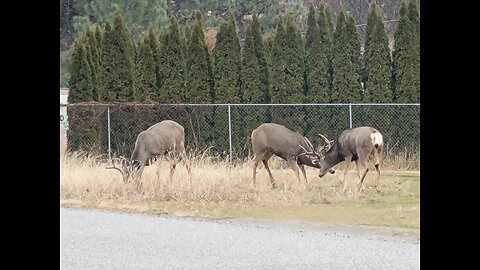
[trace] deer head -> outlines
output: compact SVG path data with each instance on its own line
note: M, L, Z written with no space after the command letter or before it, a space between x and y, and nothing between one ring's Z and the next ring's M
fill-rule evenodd
M139 177L138 174L139 169L138 162L132 162L129 160L123 157L121 157L121 163L122 167L120 168L115 165L115 162L112 158L112 166L110 167L105 168L108 169L114 169L118 171L122 174L123 182L128 183L130 178L132 178L132 180L137 181Z

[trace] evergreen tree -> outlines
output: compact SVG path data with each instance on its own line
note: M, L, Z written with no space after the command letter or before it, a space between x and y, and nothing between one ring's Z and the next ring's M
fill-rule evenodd
M419 51L415 47L419 45L416 35L415 27L409 16L409 7L406 0L400 1L399 19L395 33L394 39L393 64L393 75L394 101L398 103L416 103L420 101L419 91L420 87L419 80ZM395 144L397 149L402 149L409 148L417 143L415 140L416 136L415 132L419 130L420 126L419 116L419 107L409 106L396 107L397 112L393 117L392 122L391 139L391 145ZM405 139L402 141L398 141L400 133Z
M330 101L331 92L333 81L333 69L332 65L333 55L333 42L334 28L331 15L329 9L328 5L322 0L322 4L320 6L318 14L318 18L317 18L321 33L325 32L327 33L328 41L329 47L328 45L328 50L326 50L328 57L327 63L328 69L328 79L329 99Z
M105 33L102 42L102 64L103 100L106 102L131 102L136 100L135 93L135 59L134 44L130 37L129 32L125 24L118 8L117 8L114 15L112 28L108 22L105 27ZM113 153L121 155L129 155L132 150L136 136L131 134L137 134L141 131L138 125L139 119L135 113L135 108L128 106L119 106L113 111L111 107L111 126L111 144Z
M196 19L193 26L191 36L188 42L187 74L187 79L186 83L187 87L186 97L188 103L210 103L212 100L212 96L211 81L213 80L210 76L211 64L201 22L201 14L198 10L196 13Z
M375 1L372 1L368 10L367 19L367 23L365 41L365 47L364 88L364 101L368 103L388 103L392 101L391 81L392 71L391 65L390 50L388 46L388 40L383 23L383 17L380 10L376 5Z
M99 78L100 68L100 52L95 33L91 30L88 26L85 33L86 42L87 56L91 71L92 87L92 96L95 101L101 101L100 95L101 97L100 88Z
M91 70L90 66L88 62L87 54L87 50L85 45L85 41L84 37L81 37L76 40L74 44L74 48L72 52L72 63L70 73L71 75L69 83L70 88L68 98L68 103L74 103L88 101L93 101L92 88Z
M393 57L393 70L395 102L408 103L412 103L419 102L419 97L418 93L419 83L417 85L417 78L419 78L419 72L417 62L417 52L415 46L415 33L414 26L409 17L406 0L400 2L400 17L395 34L395 39Z
M262 104L269 103L270 99L268 89L268 71L267 60L263 38L260 31L260 25L256 13L254 13L252 22L246 27L242 53L241 85L242 101L248 104ZM252 131L264 122L270 122L268 107L262 106L245 106L237 109L239 109L242 120L238 126L238 133L241 133L241 139L237 144L236 151L244 156L250 147L249 140Z
M332 17L328 5L322 0L323 4L321 6L324 11L326 24L326 28L329 34L329 40L332 41L333 39L334 31L334 27ZM323 14L320 11L319 15ZM319 23L320 25L320 22Z
M184 96L185 90L184 86L185 58L182 49L180 31L176 17L172 16L171 19L171 23L169 27L162 38L160 49L160 58L162 62L160 69L160 75L162 82L159 94L159 99L161 103L181 103L185 101Z
M109 102L115 101L126 102L135 100L134 75L134 52L132 40L131 40L126 26L120 13L119 9L117 9L114 16L113 27L111 31L108 22L107 24L102 44L102 78L104 86L103 93L103 100Z
M198 10L195 15L195 21L193 25L191 34L188 40L188 49L186 65L187 69L186 76L186 103L211 103L213 99L212 83L213 79L212 68L201 22L201 15ZM189 131L193 135L195 139L193 143L196 148L203 148L213 143L212 119L212 108L206 107L195 107L190 109L187 117L191 118L188 120L191 124L193 130Z
M412 25L412 41L413 45L412 54L412 67L413 73L412 83L417 90L417 94L418 102L420 102L420 21L419 12L416 0L410 0L408 8L408 16Z
M314 6L312 4L309 9L307 28L305 49L306 53L307 93L307 99L309 103L326 103L329 99L328 92L329 84L328 59L330 43L328 39L328 34L325 23L325 14L320 14L319 16L322 23L322 29L317 23ZM323 11L323 9L319 9L319 13Z
M360 47L358 33L356 32L354 19L350 15L346 16L343 6L342 5L338 16L334 34L333 45L333 57L332 62L333 76L331 102L338 103L359 102L361 99L361 88L359 71L360 65L359 61Z
M136 101L153 101L156 93L157 93L156 80L154 56L152 51L151 44L150 36L147 32L141 41L140 39L138 56L136 58L136 73L135 71L136 79L136 85L137 89L136 94Z
M337 20L332 43L332 78L331 103L355 103L361 101L360 66L360 44L358 34L356 31L354 19L350 15L346 15L343 7L341 4L339 13ZM329 112L330 114L330 127L326 133L327 137L336 137L340 135L340 132L349 127L349 114L348 107L332 107Z
M371 1L367 15L367 23L365 39L365 49L364 58L365 64L363 72L364 92L363 100L367 103L391 103L393 95L391 88L391 83L392 73L390 51L383 21L383 16L375 1ZM384 137L385 142L391 141L392 135L392 130L397 127L391 125L393 114L393 108L389 106L367 106L355 107L352 113L355 118L354 126L371 126L380 130Z
M160 79L160 74L159 55L160 45L158 40L154 32L153 27L149 27L148 33L149 39L149 45L151 49L153 55L153 59L155 67L155 79L156 83L155 84L157 91L160 89L161 82ZM153 98L157 96L157 92L151 97ZM153 99L156 101L158 100Z
M264 41L261 31L260 27L260 23L256 12L253 12L251 25L252 29L252 34L256 57L259 64L259 70L260 78L262 85L262 90L264 99L263 103L270 103L271 100L269 88L269 67L267 61L267 52Z
M271 86L270 91L272 103L300 103L304 101L303 87L304 81L303 58L304 60L301 36L298 28L293 22L291 18L287 18L285 22L281 20L278 25L272 51L272 63L276 63L271 68ZM300 107L290 108L284 106L279 108L272 108L272 121L286 126L303 133L303 114Z
M103 89L104 85L102 77L102 50L103 38L103 34L102 30L98 24L97 23L95 30L95 35L97 50L98 55L97 56L97 78L98 96L96 100L100 102L104 101L103 100Z
M229 20L222 22L216 36L216 43L212 53L214 62L215 88L215 98L214 103L238 103L241 101L240 88L241 52L235 17L231 14ZM216 145L220 149L228 149L228 137L229 133L228 126L228 107L225 106L215 107L214 131ZM235 125L232 140L237 143L242 135L238 133L237 126ZM231 114L231 120L238 124L239 119L238 110L234 110Z
M311 4L307 20L307 28L305 48L306 54L306 97L307 103L327 103L329 100L329 87L330 83L329 66L330 44L329 36L323 5L318 9L318 20L313 6ZM305 109L306 116L305 120L306 126L306 130L305 135L309 138L318 138L318 133L324 133L328 127L326 121L328 114L327 114L329 107L324 106L320 107L307 106ZM318 117L320 112L322 117Z
M240 45L238 35L236 31L236 25L234 17L232 13L228 22L222 22L216 36L216 44L213 50L215 85L215 103L236 103L240 102L239 90L240 74Z
M71 75L69 83L70 88L68 98L68 103L73 104L88 101L93 101L91 71L88 61L88 56L86 45L87 41L85 36L80 36L74 43L74 47L72 53L72 63L70 73ZM76 106L68 108L69 120L69 129L67 130L68 152L81 150L88 151L93 151L92 141L95 137L95 129L92 129L92 116L93 112L90 107L79 106Z

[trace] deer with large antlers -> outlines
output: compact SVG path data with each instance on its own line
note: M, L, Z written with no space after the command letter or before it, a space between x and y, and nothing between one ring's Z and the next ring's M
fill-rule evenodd
M289 129L282 125L274 123L264 123L254 130L251 134L251 141L252 147L255 157L254 156L253 176L252 185L256 186L256 169L261 160L268 173L273 188L276 187L275 181L268 165L268 161L274 154L286 161L295 174L300 183L299 171L299 167L302 172L306 185L308 182L304 166L319 168L321 155L318 153L329 149L315 150L311 142L305 137L300 134ZM330 167L329 171L334 174L334 170Z
M330 141L326 140L328 150L319 162L320 169L319 176L322 177L334 166L340 162L345 161L346 165L343 177L343 190L346 191L346 176L351 160L356 162L357 173L360 179L358 190L364 190L363 182L366 175L369 170L367 166L367 159L373 154L375 168L377 172L376 183L376 188L377 192L380 192L380 168L381 156L383 145L383 136L377 129L370 127L365 126L361 127L351 128L343 131L332 146Z
M122 168L116 167L114 161L112 166L105 169L116 169L122 174L123 180L126 184L131 178L137 185L137 189L140 185L140 180L144 167L149 165L159 158L164 157L171 160L170 169L170 181L176 167L176 156L178 156L181 161L183 159L189 174L191 175L190 165L187 159L184 144L185 138L183 126L171 120L165 120L155 124L139 134L136 139L135 146L130 159L122 158ZM168 154L172 155L170 158Z

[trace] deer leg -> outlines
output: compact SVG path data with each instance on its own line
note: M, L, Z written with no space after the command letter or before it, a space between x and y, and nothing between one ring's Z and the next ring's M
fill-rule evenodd
M361 162L360 163L359 159L357 160L356 161L357 173L360 179L360 182L358 186L358 192L360 192L360 190L365 190L365 188L363 184L364 179L368 171L368 169L365 161Z
M266 170L267 170L268 174L269 175L272 186L272 188L276 188L276 186L275 181L268 165L268 161L269 157L268 159L263 159L262 161Z
M136 186L137 190L138 191L141 187L142 186L141 181L141 176L143 172L145 166L146 165L142 164L139 169L137 173L137 175L135 181Z
M375 164L375 168L377 172L376 183L376 191L379 193L381 191L380 182L380 173L381 175L380 171L379 164Z
M349 167L351 162L352 156L347 156L349 157L345 157L345 163L346 163L344 172L343 177L343 190L345 193L346 189L346 177L348 170Z
M157 188L157 184L158 185L160 181L160 177L161 165L163 159L163 155L159 156L158 159L156 169L156 178L157 178L155 182L154 180L154 190L158 189Z
M185 165L189 175L189 183L191 187L192 176L191 171L191 164L189 159L188 159L185 151L183 151L180 157L181 161L182 160L182 158L185 163Z
M381 191L380 182L380 174L381 176L380 169L380 154L378 150L376 149L374 149L373 154L374 152L375 168L377 172L376 183L376 191L379 192Z
M304 177L306 185L308 184L307 176L306 175L305 166L303 165L299 165L300 168Z
M261 160L263 156L263 154L260 154L256 155L254 159L253 171L253 175L252 184L254 188L256 185L256 171L258 164Z
M171 159L170 167L169 180L171 183L172 179L176 166L176 159L174 155Z
M289 161L288 159L288 164L293 171L295 172L295 176L297 177L299 184L300 182L299 171L298 167L299 167L296 162L295 160L291 159Z

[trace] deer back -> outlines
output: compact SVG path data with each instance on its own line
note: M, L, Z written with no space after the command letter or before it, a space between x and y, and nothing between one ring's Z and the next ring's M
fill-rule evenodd
M311 146L307 145L302 135L289 129L284 126L274 123L264 123L252 132L251 138L252 148L255 154L259 154L266 151L278 156L285 160L293 158L296 159L301 154L305 151L298 145L300 145L309 151L314 151Z
M136 141L134 150L132 154L131 160L135 160L141 162L146 162L151 158L158 155L162 155L174 149L177 151L184 151L184 128L179 124L171 120L165 120L154 125L139 134Z

